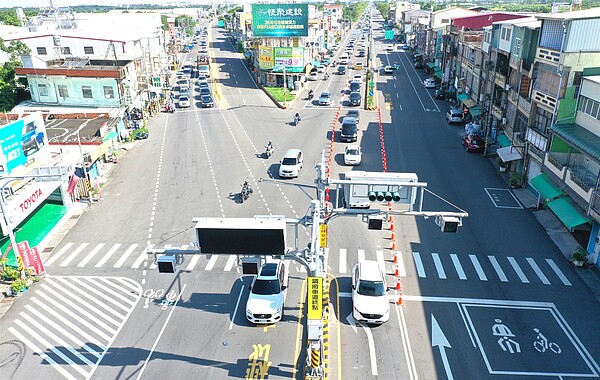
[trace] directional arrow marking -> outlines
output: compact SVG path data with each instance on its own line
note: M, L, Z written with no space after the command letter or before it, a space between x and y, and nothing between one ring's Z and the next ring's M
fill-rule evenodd
M357 333L356 322L352 315L352 313L350 313L346 318L348 322L354 331L356 333Z
M432 325L432 347L438 346L446 374L448 380L453 380L453 377L445 351L446 347L451 348L451 346L445 336L433 314L431 315Z

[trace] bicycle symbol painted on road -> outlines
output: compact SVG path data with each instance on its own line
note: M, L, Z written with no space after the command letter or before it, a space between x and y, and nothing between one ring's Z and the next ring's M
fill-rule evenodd
M542 334L538 328L533 329L537 334L536 339L533 344L534 348L541 353L543 353L549 350L557 354L560 354L562 350L558 344L554 342L549 342L547 338Z
M144 290L142 295L145 299L143 308L148 308L150 303L155 300L161 299L165 294L165 289L159 289L155 290L151 288ZM166 309L166 308L174 303L177 297L177 293L173 290L171 290L160 303L162 311Z
M513 339L515 336L510 329L506 325L502 324L502 320L498 319L495 319L496 324L492 325L492 332L494 336L500 336L498 343L504 352L508 351L512 354L521 352L520 345L517 341Z

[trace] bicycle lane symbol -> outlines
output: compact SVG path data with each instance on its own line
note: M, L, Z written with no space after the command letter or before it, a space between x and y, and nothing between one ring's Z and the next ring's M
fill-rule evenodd
M555 307L543 306L493 305L477 304L461 304L474 345L481 353L484 363L490 374L522 376L567 376L600 377L599 366Z
M159 289L155 290L150 288L144 291L142 295L145 299L143 308L147 308L149 307L149 303L157 299L161 298L164 294L165 293L164 289Z

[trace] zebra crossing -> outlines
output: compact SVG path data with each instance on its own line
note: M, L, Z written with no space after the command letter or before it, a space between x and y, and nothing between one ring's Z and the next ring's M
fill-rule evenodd
M442 280L455 279L466 280L512 282L516 281L523 284L535 284L572 286L571 282L553 259L536 259L529 257L482 255L471 253L443 253L435 252L425 253L415 252L397 252L397 263L393 264L400 277L415 276L421 278L432 278ZM129 244L115 243L111 245L104 243L93 244L85 243L67 243L51 256L46 263L46 268L58 267L75 266L80 268L85 267L139 268L144 261L149 259L145 247L137 244ZM360 249L351 252L344 248L330 251L328 262L333 273L342 275L350 273L352 263L366 259L377 260L383 267L386 262L391 262L393 257L388 251L378 250L368 251ZM226 255L195 255L186 257L180 268L187 271L200 270L208 271L221 270L226 272L239 271L236 256ZM301 265L292 262L291 269L300 272L306 272ZM168 245L163 248L190 249L190 245L173 246ZM157 265L151 264L149 269L155 269Z
M7 330L13 335L64 377L72 380L89 379L138 302L142 293L140 285L130 279L121 277L77 276L47 276L35 291L29 302Z

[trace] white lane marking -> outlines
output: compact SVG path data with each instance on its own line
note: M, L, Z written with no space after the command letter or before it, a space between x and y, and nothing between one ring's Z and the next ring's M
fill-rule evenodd
M149 267L149 269L153 270L157 268L157 264L154 262L153 261Z
M508 260L520 279L523 283L528 283L530 282L516 261L514 257L507 257Z
M497 274L499 278L502 282L507 282L508 280L504 272L500 266L497 260L494 256L487 256L489 260Z
M121 257L113 267L116 268L120 268L133 252L138 246L138 244L132 244Z
M358 262L361 262L365 261L365 251L363 250L358 250L357 253L358 258Z
M58 259L67 251L72 247L74 243L67 243L66 245L62 247L59 251L54 254L47 260L45 264L46 266L50 266Z
M102 350L106 350L107 346L99 341L99 340L92 335L82 329L75 324L68 321L69 328L75 331L89 342L97 346ZM37 305L43 309L54 317L61 321L66 321L66 316L57 312L57 311L51 308L36 297L33 297L31 300ZM84 323L82 323L88 327L92 325ZM82 318L78 322L84 321ZM68 315L71 312L67 312ZM67 316L73 316L72 314Z
M87 247L88 243L83 243L78 247L62 262L60 264L61 267L65 267L66 266L77 256Z
M383 250L376 250L376 259L378 263L382 269L383 271L385 268L385 264Z
M106 294L110 295L112 297L116 297L120 299L124 302L132 306L137 302L135 299L130 299L130 297L138 297L141 293L138 286L136 287L128 281L126 281L120 278L116 278L116 280L119 284L117 284L102 277L97 277L93 278L87 278L87 280L95 286L106 290ZM124 289L118 285L121 285L131 290Z
M145 369L158 343L168 324L185 289L188 284L184 284L181 291L177 297L173 306L168 316L151 349L148 354L147 358L146 358L142 367L139 371L138 375L136 379L139 380L142 376Z
M351 297L352 295L352 293L350 292L339 292L338 295L339 297L344 298Z
M480 280L483 281L488 281L488 279L476 256L470 253L469 257L477 273Z
M196 265L200 259L201 257L201 255L194 255L191 259L186 268L187 271L191 271Z
M463 280L467 279L466 275L457 255L453 253L451 254L450 255L451 259L459 277L459 279Z
M417 380L418 376L415 364L407 328L406 321L403 311L403 307L397 306L395 307L399 328L401 333L403 349L405 356L406 361L409 365L409 380Z
M558 267L556 263L551 259L546 259L546 261L563 283L564 285L568 286L572 286L572 284Z
M119 243L115 244L114 244L104 257L94 266L96 267L100 267L105 264L116 251L120 248L121 244Z
M132 269L136 269L140 267L140 266L144 260L148 259L148 255L146 252L146 250L142 251L131 267Z
M235 319L236 313L237 315L237 310L240 304L241 297L243 293L244 289L244 284L242 283L236 304L233 312L233 316L230 323L229 330L231 330L233 326Z
M446 279L447 277L446 275L438 253L436 253L432 252L432 256L438 275L439 279Z
M69 373L63 366L58 364L41 349L15 329L11 326L8 330L14 335L21 341L27 345L28 347L45 361L51 365L59 372L68 379L73 380L77 380L77 378Z
M48 350L52 352L59 357L66 363L82 375L86 377L89 375L89 372L84 370L83 368L74 362L66 355L58 349L43 337L31 329L28 325L18 319L13 322L18 325L39 342Z
M548 285L550 284L550 282L543 272L541 270L537 264L533 259L534 258L526 258L527 261L532 268L543 284Z
M234 255L230 255L224 269L226 271L231 271L231 270L233 266L236 262L237 257Z
M377 376L378 374L376 355L374 340L370 328L359 322L355 322L363 328L367 337L369 349L372 374L373 376Z
M77 266L78 267L84 267L94 256L98 252L102 249L105 244L106 243L98 243L92 250Z
M93 366L94 363L84 356L78 352L64 340L49 329L44 326L25 312L21 312L20 316L29 322L29 328L27 331L31 333L32 329L31 326L35 326L37 329L48 337L53 340L53 343L58 343L62 349L63 348L67 350L74 356L89 366Z
M75 344L82 347L89 353L99 358L101 355L94 349L89 346L84 342L80 339L73 335L73 334L44 315L30 305L25 305L25 308L39 319L41 320L65 336L69 339Z
M346 259L347 254L347 250L342 248L340 248L339 253L339 273L341 274L345 274L347 270L346 262L347 258Z
M399 274L402 277L406 277L406 270L401 251L396 251L395 254L397 258L397 266Z
M419 252L413 252L412 255L413 255L413 259L415 263L417 271L419 277L423 278L427 277L426 276L424 268Z
M105 310L112 314L116 317L122 319L125 317L124 315L115 310L107 304L103 302L99 299L95 297L92 293L82 288L76 284L70 282L65 280L65 278L58 278L58 280L62 282L65 286L80 294L84 298L88 299L97 305L103 310ZM54 278L48 278L47 281L54 280ZM52 282L55 286L56 286L56 282ZM129 311L126 308L125 311ZM70 290L66 290L67 292Z
M205 268L206 271L208 271L212 270L218 259L219 255L213 254L210 258Z

